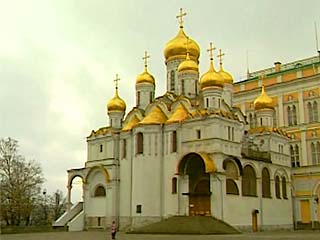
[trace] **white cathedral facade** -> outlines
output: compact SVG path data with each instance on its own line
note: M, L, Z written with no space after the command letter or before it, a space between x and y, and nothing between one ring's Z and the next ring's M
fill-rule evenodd
M83 168L68 170L68 198L70 206L66 215L73 216L62 220L69 226L69 230L77 230L97 228L107 228L114 219L121 229L141 226L174 216L212 216L240 229L250 229L258 226L263 229L292 228L292 209L289 147L287 134L273 126L274 104L262 86L261 93L254 102L256 125L250 128L243 113L237 108L233 107L233 77L223 69L220 52L220 68L216 71L213 56L213 48L210 44L210 66L207 72L200 74L198 66L200 51L199 45L185 34L180 14L180 27L176 36L165 45L164 54L167 71L167 91L163 96L155 97L156 80L147 70L147 55L145 55L145 69L136 79L136 106L125 115L126 105L119 95L117 86L115 96L107 104L107 111L109 118L109 126L93 131L87 138L87 146L88 158ZM83 182L83 203L72 206L70 201L72 182L75 177L81 177Z

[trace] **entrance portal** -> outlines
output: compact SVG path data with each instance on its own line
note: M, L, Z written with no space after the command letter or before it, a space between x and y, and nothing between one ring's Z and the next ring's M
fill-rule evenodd
M182 160L179 170L180 174L188 175L189 183L189 193L188 191L189 199L189 216L198 216L202 215L203 216L207 215L207 216L211 215L211 208L210 199L211 194L210 189L210 176L208 172L206 174L204 161L201 156L195 153L192 153L185 156Z

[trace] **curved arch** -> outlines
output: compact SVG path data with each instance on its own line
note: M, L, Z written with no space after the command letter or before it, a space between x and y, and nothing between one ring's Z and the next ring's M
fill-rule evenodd
M107 172L107 168L106 170L103 165L99 165L91 167L85 178L85 182L89 181L88 180L88 178L92 171L96 170L96 169L100 170L103 174L105 179L105 182L108 183L110 182L110 176L108 170Z
M319 194L320 196L320 181L318 181L318 182L314 184L312 191L312 193L315 197L316 196Z
M247 166L248 166L252 167L255 173L257 178L262 176L260 176L260 173L258 169L252 162L246 161L247 162L243 163L243 169Z
M85 180L84 175L83 177L80 173L76 172L75 173L69 172L68 181L67 187L71 187L72 185L72 181L73 183L74 178L78 177L81 178L83 183L85 183Z
M180 174L185 172L186 161L187 162L189 158L189 157L196 156L200 157L202 160L204 164L205 168L205 173L212 173L216 171L217 170L216 166L214 162L211 158L207 153L202 152L200 153L190 153L184 156L179 160L176 170L176 174Z
M291 182L288 180L290 180L289 176L285 170L286 169L280 168L276 170L273 175L273 176L275 180L276 175L277 176L281 177L279 178L282 179L282 177L285 177L287 182Z
M271 197L271 191L270 176L270 172L268 168L267 167L263 167L262 172L261 183L262 181L262 197L269 198Z
M101 184L97 184L99 185L96 185L93 192L93 196L95 197L99 197L106 196L106 191L105 187Z
M280 199L281 198L280 185L280 180L281 182L279 175L276 175L274 179L275 185L275 194L276 198Z
M243 168L241 163L239 159L235 157L230 157L226 158L223 162L223 169L226 170L227 164L230 161L235 163L238 168L239 172L239 175L242 176L243 172Z
M257 196L257 173L253 167L252 168L251 164L248 164L244 166L242 180L242 195L245 196Z

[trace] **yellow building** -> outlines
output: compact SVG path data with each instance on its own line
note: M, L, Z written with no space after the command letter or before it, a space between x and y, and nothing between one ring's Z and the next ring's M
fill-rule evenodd
M292 178L294 209L293 215L296 226L301 226L305 225L313 227L319 226L320 216L319 200L320 194L320 120L319 113L320 95L320 55L284 64L279 62L275 62L273 67L250 73L249 72L246 80L235 83L234 88L234 104L238 107L246 114L248 123L252 127L256 125L253 101L260 93L260 87L264 85L268 95L272 97L275 107L274 124L288 133L291 138L290 145L290 149L292 172Z

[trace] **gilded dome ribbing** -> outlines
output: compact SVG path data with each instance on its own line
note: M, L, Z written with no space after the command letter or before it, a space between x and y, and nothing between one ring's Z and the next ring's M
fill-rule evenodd
M212 60L211 59L209 70L201 76L200 81L200 87L203 91L204 88L216 86L217 87L223 87L224 83L224 81L222 77L214 68Z
M173 59L180 58L186 58L186 49L185 44L188 38L187 37L183 30L183 27L180 27L180 29L177 35L166 44L164 50L164 54L166 61L166 62ZM190 58L195 61L198 61L200 54L200 49L198 44L193 40L189 38L190 43L189 44Z
M116 92L114 97L110 100L109 101L107 104L107 110L108 112L117 111L123 111L123 113L126 109L126 103L120 98L118 94L118 90L116 88Z
M260 96L255 99L254 104L254 108L255 110L266 109L264 108L270 109L274 109L274 104L272 98L270 97L266 94L264 86L262 86L262 90Z

